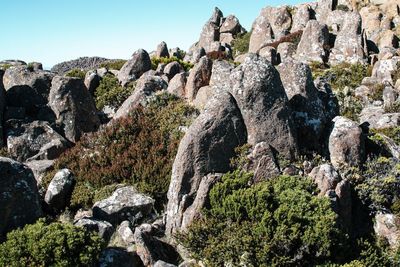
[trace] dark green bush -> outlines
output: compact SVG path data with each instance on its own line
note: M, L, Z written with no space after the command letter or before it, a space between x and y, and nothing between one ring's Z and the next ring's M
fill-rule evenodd
M0 245L0 266L95 266L101 251L105 246L104 241L99 237L97 233L92 233L82 228L67 224L56 223L46 224L43 220L39 220L38 222L32 225L28 225L21 229L8 233L6 241Z
M385 108L385 113L400 113L400 101L398 101L392 104L393 105L387 106Z
M122 67L127 61L128 60L124 60L120 59L122 60L114 60L105 62L100 64L101 69L102 68L105 68L109 70L120 70Z
M195 259L202 260L206 266L223 266L227 263L237 266L241 265L250 266L311 266L335 258L335 251L347 241L347 237L338 230L336 223L336 214L331 210L329 200L317 197L317 190L315 186L308 178L282 176L251 186L249 184L252 174L236 171L224 175L221 182L217 183L210 192L210 208L206 211L203 219L195 222L187 231L177 235L179 242L190 251Z
M82 70L78 69L73 69L69 71L65 74L68 77L78 78L83 79L85 78L86 72Z
M135 88L135 83L131 84L126 87L120 86L117 78L114 75L108 74L103 77L99 85L96 89L95 94L95 99L96 107L101 111L106 105L114 109L118 109L127 98L131 95Z
M239 55L247 53L249 50L249 46L251 34L251 32L247 32L247 33L237 35L233 41L232 42L233 55L234 57Z
M86 136L71 149L62 155L55 163L55 169L68 168L75 174L77 181L72 195L71 208L90 207L95 197L104 193L95 193L106 186L122 183L133 185L140 191L148 194L155 198L159 207L165 202L171 174L172 165L182 133L179 129L180 126L188 126L198 111L188 106L182 101L170 95L164 94L158 96L145 108L140 107L132 111L130 115L115 122L111 125L94 134ZM48 174L46 180L47 184L51 180L52 174Z
M167 58L161 57L162 58L152 57L151 59L152 69L155 71L160 63L167 64L173 62L177 62L182 66L185 71L189 71L194 65L188 62L182 60L176 57L171 57Z

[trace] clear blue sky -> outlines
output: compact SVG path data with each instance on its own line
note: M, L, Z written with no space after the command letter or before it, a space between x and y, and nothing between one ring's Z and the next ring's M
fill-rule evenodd
M166 41L169 47L179 47L185 50L193 43L198 40L201 29L212 13L214 7L218 6L226 15L235 14L245 28L249 29L262 8L268 5L275 6L286 4L297 4L306 1L298 0L198 0L92 0L0 0L0 17L3 24L0 33L0 60L9 59L20 59L28 62L35 61L42 62L44 66L49 67L58 62L77 58L81 56L101 56L109 58L129 58L132 53L139 48L144 48L150 52L162 41Z

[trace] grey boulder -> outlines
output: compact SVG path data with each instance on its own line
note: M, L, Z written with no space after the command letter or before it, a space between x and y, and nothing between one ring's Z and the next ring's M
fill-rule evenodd
M71 171L67 169L62 169L57 172L51 181L47 189L44 200L52 209L57 210L61 210L68 206L70 199L75 183L75 178Z
M118 79L123 87L126 85L130 82L139 79L141 75L151 69L151 61L149 55L145 50L141 49L137 50L132 56L132 58L125 63L122 67L118 74Z
M75 226L82 227L90 231L94 231L94 232L98 233L98 235L106 241L109 241L114 231L114 227L108 222L94 219L92 218L87 218L85 217L80 219L75 222L74 223Z

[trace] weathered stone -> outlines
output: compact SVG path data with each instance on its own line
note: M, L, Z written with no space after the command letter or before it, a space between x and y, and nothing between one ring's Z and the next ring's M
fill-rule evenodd
M131 186L121 188L117 189L109 198L96 202L93 207L93 217L97 219L104 220L116 225L120 223L125 220L128 220L133 223L138 221L146 217L152 211L154 200L149 197L139 193Z
M249 54L243 63L232 71L230 78L231 83L228 89L236 99L246 125L248 136L248 143L252 145L265 141L280 153L286 157L293 157L297 152L296 136L287 97L277 70L272 65L269 61L255 54Z
M117 111L113 117L114 120L128 115L129 112L140 105L146 106L148 101L156 92L167 88L167 84L162 78L158 76L148 75L143 75L137 82L136 87L132 95L127 99L123 103Z
M166 43L164 41L160 43L157 47L156 53L156 57L159 58L163 57L165 58L169 58L170 55L169 54L168 48Z
M18 107L24 107L28 115L35 116L40 108L48 103L48 97L50 90L51 84L54 74L44 71L34 71L26 66L19 66L17 67L11 67L5 71L3 78L4 87L6 91L6 98L7 106Z
M357 167L361 165L365 159L365 138L360 127L354 122L344 117L337 117L333 120L334 122L334 127L330 135L329 140L329 145L330 159L333 166L337 169L347 166L352 166Z
M264 181L277 176L280 174L280 170L272 149L266 142L262 142L255 145L251 152L248 156L249 163L246 167L246 170L254 173L253 180L255 182L259 182Z
M152 226L148 224L143 224L135 229L134 236L136 248L136 251L145 266L153 266L157 261L162 260L168 262L174 263L178 263L179 259L180 259L179 255L172 246L154 237L150 234Z
M220 29L220 33L231 33L235 35L242 32L243 30L243 29L237 17L233 15L230 15L226 17L223 22Z
M177 265L171 264L160 260L156 262L153 267L177 267Z
M187 78L187 77L186 73L178 73L180 74L176 74L170 81L167 89L168 93L175 95L181 98L184 98L185 96L185 89Z
M315 20L310 20L307 24L304 30L299 44L298 45L296 55L295 57L299 60L303 62L309 62L313 61L320 62L327 62L328 58L329 40L329 33L328 29L326 25L322 24Z
M95 231L93 232L99 233L97 234L107 242L108 241L109 241L114 231L114 228L109 222L105 221L98 220L91 218L85 218L87 217L79 219L75 222L74 223L75 226L82 227L90 231Z
M177 62L175 61L170 63L165 66L163 72L168 78L170 80L177 74L184 71L183 70L182 66Z
M191 102L196 98L196 95L198 91L201 87L209 85L211 74L213 61L207 57L205 56L200 59L200 60L193 68L190 72L189 77L188 77L185 90L186 96L186 97L190 103Z
M220 27L220 23L223 16L222 12L217 8L216 7L212 16L206 23L203 27L202 31L200 35L199 41L197 45L198 48L204 48L206 52L210 52L214 50L210 48L210 47L213 42L218 41L219 41L220 35L219 29Z
M307 64L302 63L295 61L288 60L277 67L286 93L289 100L289 105L294 112L293 117L297 134L298 134L299 146L303 152L309 152L314 151L321 152L323 142L325 128L327 120L325 116L323 103L319 97L318 91L313 82L311 70Z
M35 179L31 170L24 165L8 158L0 157L0 173L1 177L0 182L0 240L4 240L6 233L17 228L34 223L42 214L39 196Z
M375 107L371 106L373 107L367 107L363 109L360 115L360 123L364 123L366 122L368 123L370 128L375 129L382 129L396 127L400 125L400 113L384 113L384 111L383 107Z
M300 30L304 30L309 20L312 18L313 12L309 4L303 4L299 5L294 16L293 17L293 22L291 30L291 32L295 32Z
M399 244L400 238L400 218L397 216L393 214L377 214L375 217L375 221L374 228L375 232L378 236L383 238L387 240L391 248L397 248Z
M131 224L129 221L124 221L118 226L117 231L118 234L126 245L127 246L133 245L135 241L134 236L134 232L132 231Z
M293 58L295 56L297 47L294 43L286 42L282 42L284 43L280 43L277 48L277 53L278 63L284 62L285 60Z
M209 174L229 171L230 167L230 159L234 154L234 149L246 142L246 132L242 117L233 97L228 92L220 92L213 97L207 104L203 112L197 118L186 132L179 146L172 170L172 176L168 194L167 218L166 231L167 234L172 234L179 230L184 229L188 226L189 220L186 219L186 212L193 204L197 195L201 195L198 190L202 180ZM190 213L190 217L193 217L193 213Z
M193 104L197 109L202 110L203 110L205 106L209 99L211 99L215 92L215 90L213 87L209 86L204 86L199 89L195 99L193 102Z
M60 63L53 66L51 70L53 73L57 73L58 75L62 75L73 69L79 69L85 71L87 71L99 68L101 64L108 62L112 62L116 60L110 60L105 58L97 57L82 57L77 59Z
M366 62L365 55L366 54L364 50L365 46L364 39L362 31L361 24L362 23L360 14L357 12L346 12L343 24L335 40L334 48L332 50L330 55L329 60L332 64L343 62L347 62L353 64L358 63L362 63Z
M46 173L52 169L54 165L54 160L34 160L25 163L32 171L37 183L39 189L40 189L42 181L42 179Z
M55 114L58 122L60 123L64 131L65 137L72 142L77 142L83 134L96 131L100 125L100 121L98 116L93 98L92 98L81 79L56 76L52 82L49 98L49 105Z
M85 76L84 83L91 95L94 95L94 93L96 89L100 84L101 78L102 77L97 74L97 70L93 70L95 71L88 71Z
M47 189L45 196L45 202L52 208L56 210L61 210L68 206L70 199L75 183L75 178L71 171L67 169L62 169L57 172L51 181Z
M144 265L143 264L138 256L135 252L129 252L124 249L120 248L105 248L107 249L103 250L100 256L99 261L99 267L116 267L114 266L123 267L141 267Z
M259 54L260 56L265 58L269 61L274 65L278 65L277 52L275 48L270 46L265 46L267 47L264 47L259 50Z
M69 147L68 141L59 134L51 127L49 123L41 121L26 122L20 121L8 121L6 134L8 151L12 157L19 161L34 160L50 160L55 159Z
M383 60L379 60L374 66L372 71L372 75L371 77L377 81L375 82L388 83L394 85L396 81L393 81L393 77L392 75L399 69L400 63L400 57L396 56L389 59Z
M391 30L386 30L380 34L380 37L378 46L380 50L386 47L398 48L399 46L399 39L395 33Z
M249 46L249 52L252 53L257 53L259 50L261 48L269 43L273 40L273 33L271 25L268 19L266 9L262 9L260 14L254 22L252 28Z
M132 56L132 58L125 63L121 69L118 74L118 79L123 87L126 85L130 82L139 79L142 74L151 69L151 61L149 55L145 50L141 49L137 50Z
M325 196L328 191L331 190L335 190L335 187L336 189L338 183L342 180L339 174L332 165L328 164L324 164L314 168L309 175L313 181L317 184L318 188L320 191L319 195L321 196Z
M319 97L322 101L325 108L325 115L327 119L328 122L340 114L340 109L337 97L336 96L333 92L330 85L326 80L327 79L321 79L319 76L318 78L314 80L314 84L316 87L319 93Z

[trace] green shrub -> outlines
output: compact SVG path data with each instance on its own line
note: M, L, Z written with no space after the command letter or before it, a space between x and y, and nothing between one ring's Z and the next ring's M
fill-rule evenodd
M6 70L10 68L11 67L13 66L10 64L0 64L0 69L2 70Z
M120 59L122 60L117 60L107 61L103 63L100 64L101 69L102 68L105 68L109 70L120 70L122 67L127 61L128 60L124 60Z
M335 250L347 242L347 237L338 230L336 223L336 214L331 210L329 200L317 197L317 190L315 186L309 179L298 177L281 176L249 187L252 175L238 171L224 175L221 182L217 183L210 192L210 208L204 212L204 218L193 223L187 232L183 232L177 235L179 242L186 247L195 259L202 260L206 266L223 266L228 263L234 266L311 266L335 258Z
M346 12L350 11L349 7L346 5L344 5L340 4L342 5L337 5L336 10L340 10Z
M78 69L73 69L69 71L65 74L68 77L70 77L84 79L86 75L86 72L82 70Z
M400 113L400 101L396 101L396 102L389 106L386 106L385 109L385 113Z
M75 175L77 180L71 201L72 209L91 206L96 195L105 195L100 192L106 186L122 183L136 186L139 191L146 193L155 198L160 208L165 201L171 174L172 165L182 133L178 127L189 125L193 118L198 113L195 109L188 106L181 100L167 94L162 94L153 99L146 108L140 107L134 110L126 117L118 120L107 127L94 134L86 136L71 149L62 155L55 163L55 170L68 167ZM49 173L45 178L46 184L50 181L53 174Z
M95 233L88 232L82 228L67 224L56 223L46 224L43 220L39 220L38 222L32 225L28 225L21 229L8 233L6 241L0 245L0 266L95 266L101 251L105 246L104 241Z
M391 128L377 129L371 129L371 132L374 133L380 133L384 135L385 135L390 138L398 145L400 145L400 127L389 127Z
M182 60L176 57L171 57L167 58L161 57L162 58L152 57L151 59L152 69L155 71L160 63L167 64L173 62L177 62L182 66L185 71L189 71L194 65L188 62Z
M235 57L239 55L247 53L249 50L249 46L251 34L251 32L247 32L247 33L237 35L233 41L232 42L232 46L233 56Z
M383 92L385 88L385 85L383 84L375 84L372 88L372 92L368 95L370 99L375 100L373 101L383 100Z
M97 109L102 110L106 105L114 109L118 109L122 104L133 92L135 88L135 83L131 84L126 87L120 86L117 78L114 75L108 74L103 77L104 78L100 81L100 85L96 88L95 95L95 101Z

